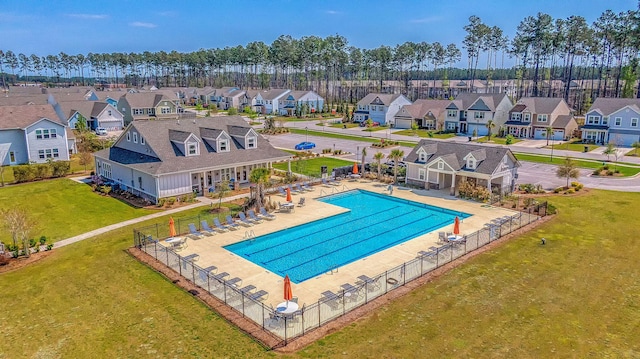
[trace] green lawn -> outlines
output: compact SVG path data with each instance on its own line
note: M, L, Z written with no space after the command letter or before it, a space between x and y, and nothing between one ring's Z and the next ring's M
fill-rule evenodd
M346 127L347 128L351 128L358 127L360 126L356 123L352 123L348 122L350 123L341 123L327 124L328 127L337 128L344 128L345 125ZM319 126L323 126L324 125L320 123L316 124Z
M325 157L317 157L312 159L300 160L293 160L291 163L291 170L296 173L316 177L320 177L321 173L321 166L327 166L329 174L333 168L346 166L355 163L352 161L348 161L340 159ZM273 167L280 170L287 171L288 169L288 163L284 162L285 163L274 163Z
M365 142L374 143L380 143L380 138L365 137L355 136L343 134L339 134L330 132L314 131L309 130L308 134L313 136L343 139ZM413 142L409 141L399 141L400 146L410 147L414 148L418 141ZM290 128L290 133L301 134L305 134L308 132L303 129L298 129Z
M550 161L550 156L544 156L527 154L515 153L516 158L521 161L526 161L530 162L543 163L558 165L563 164L565 157L559 156L554 156L552 161ZM640 167L636 164L618 163L617 167L615 162L606 162L610 167L614 167L618 169L623 176L632 176L640 173ZM573 159L576 164L580 167L594 170L602 167L602 162L577 159Z
M379 358L440 357L496 358L635 357L640 350L639 267L636 260L640 257L640 217L631 216L640 198L640 194L594 190L582 196L551 197L551 202L558 207L560 215L536 229L474 258L407 295L370 312L360 320L287 357L296 358L342 358L346 357ZM52 256L25 268L0 275L0 287L12 289L3 292L1 353L6 357L179 357L272 358L281 356L266 350L191 296L122 251L131 245L132 228L128 227L54 251ZM167 224L168 218L164 217L143 224ZM545 246L539 245L542 237L548 239ZM201 208L184 214L196 215Z
M71 156L71 175L77 175L88 174L89 172L94 170L94 163L93 159L86 167L86 172L85 170L85 166L79 164L79 155L75 154ZM13 172L13 166L4 166L3 178L5 183L13 183L15 180Z
M387 126L371 126L373 127L364 128L363 131L370 132L374 132L381 131L389 129L389 127Z
M423 138L432 138L445 139L455 137L455 133L436 133L436 131L421 129L415 131L410 129L405 129L407 130L402 130L393 132L393 134L399 135L412 136L418 135L416 136Z
M490 143L502 145L507 145L506 142L506 138L493 136L491 138L491 142L488 141L488 137L487 136L483 136L476 140L475 142L482 143ZM523 141L520 139L515 138L512 140L512 144L514 144Z
M68 179L51 180L8 186L0 189L0 208L18 207L23 208L29 212L35 225L31 236L36 239L44 235L52 241L56 241L73 236L111 224L152 213L156 210L137 209L115 199L97 194L87 185L78 183ZM11 235L3 230L0 234L0 241L7 243L11 242Z
M566 150L580 152L584 152L585 145L587 148L588 146L588 152L589 152L597 148L598 148L598 146L593 144L589 144L577 143L580 141L575 141L571 142L565 142L567 143L549 145L544 147L545 148L551 149L552 148L558 150Z

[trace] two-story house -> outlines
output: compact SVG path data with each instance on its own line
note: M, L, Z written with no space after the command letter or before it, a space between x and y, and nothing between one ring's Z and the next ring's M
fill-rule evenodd
M6 153L2 161L2 165L8 165L23 164L32 162L39 163L44 163L50 160L69 160L69 143L67 137L66 127L61 121L51 105L24 105L20 106L0 106L0 146L6 149Z
M320 112L324 106L324 98L313 91L290 91L283 100L283 106L279 110L281 115L286 115L291 116L295 115L297 111L305 111L308 113Z
M383 125L395 126L395 116L402 106L411 104L411 101L401 94L392 94L370 93L358 102L353 117L353 121L358 123L366 121L370 119Z
M123 132L112 147L95 153L95 166L97 174L114 182L124 189L154 202L161 198L193 193L202 193L222 181L233 181L237 183L248 183L251 170L260 167L270 167L273 162L289 160L291 155L283 151L276 149L239 116L223 116L212 118L201 118L185 121L133 121Z
M122 130L124 127L124 116L113 106L106 102L92 101L76 101L72 102L59 102L54 107L60 118L66 119L66 123L70 128L75 129L78 121L83 117L89 129L94 130L98 127L104 128L110 131Z
M506 94L491 94L461 93L447 107L447 113L444 130L472 135L483 136L488 134L487 124L490 119L497 129L507 121L509 111L513 106L510 100Z
M469 181L474 183L478 186L483 186L493 193L511 193L514 189L517 176L517 170L520 164L510 150L506 147L484 146L473 144L428 140L421 140L405 158L407 183L420 186L429 189L449 190L449 195L457 195L457 189L462 181Z
M402 106L395 116L395 128L406 129L412 128L412 124L416 124L420 129L435 130L439 130L443 127L446 116L446 108L451 102L447 100L438 100L420 99L411 104Z
M284 100L287 94L288 94L292 91L288 89L270 89L272 90L262 91L256 96L256 104L262 104L263 114L279 114L281 109L284 105Z
M569 139L577 128L577 123L574 118L572 110L565 101L561 98L526 97L519 100L509 112L509 119L505 124L507 133L520 138L547 139L547 128L553 128L553 135L549 134L549 139L556 140Z
M582 134L582 140L586 142L592 142L598 144L603 144L612 143L618 146L630 146L635 142L640 141L640 99L616 98L597 98L585 115L585 124L580 127Z
M117 108L124 116L125 126L135 120L158 119L158 120L167 119L178 119L177 107L176 103L166 97L162 94L149 92L145 93L127 93L119 98Z
M208 91L206 93L204 92L205 103L210 105L214 105L223 110L226 110L230 107L227 101L227 97L234 92L241 90L236 87L223 87L221 88L212 88Z

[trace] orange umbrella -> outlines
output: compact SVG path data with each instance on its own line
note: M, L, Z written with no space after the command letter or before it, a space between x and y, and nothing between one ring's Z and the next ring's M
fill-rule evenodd
M453 232L455 235L459 235L460 233L460 220L458 216L456 216L454 222L454 227Z
M284 279L284 299L287 301L291 300L293 298L291 284L290 279L287 274Z
M292 202L292 200L291 191L289 187L287 187L286 190L286 201L288 202Z
M176 236L177 233L176 233L174 221L172 217L170 217L169 224L169 236L172 237Z
M357 163L354 162L353 169L353 171L352 171L354 175L357 174L358 174L358 167Z

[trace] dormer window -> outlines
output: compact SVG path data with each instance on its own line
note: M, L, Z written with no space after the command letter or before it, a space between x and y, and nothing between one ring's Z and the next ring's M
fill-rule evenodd
M138 135L135 131L133 134L133 141L134 143L138 143Z
M252 149L257 147L257 141L256 137L251 136L253 137L247 137L247 147L248 149Z
M467 165L465 166L469 169L475 169L477 164L477 162L475 158L471 157L470 156L467 160Z
M194 156L199 154L199 148L197 143L190 142L188 143L187 144L187 156Z
M225 152L229 151L229 141L226 139L221 139L219 142L219 152Z
M130 132L127 132L126 136L126 140L130 142L131 140L131 136Z
M418 155L419 159L418 158L419 162L426 162L427 156L425 152L424 151L420 151Z
M145 145L145 141L144 137L140 136L140 143L141 145Z

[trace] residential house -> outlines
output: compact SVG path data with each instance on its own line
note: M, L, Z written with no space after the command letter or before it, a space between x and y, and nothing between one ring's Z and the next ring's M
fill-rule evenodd
M573 116L573 112L564 99L560 98L527 97L519 100L509 112L509 119L505 124L507 133L519 138L547 139L547 128L553 128L553 135L549 134L549 139L556 140L560 140L569 139L578 126Z
M176 103L167 98L162 94L149 92L145 93L127 93L119 98L117 108L124 116L125 126L135 120L157 119L161 120L178 119L177 107Z
M255 98L256 104L255 106L260 108L262 114L280 114L280 108L285 107L285 96L289 94L292 90L284 89L273 89L261 91L257 94Z
M445 131L453 131L470 135L484 136L488 134L487 122L491 120L497 129L507 121L509 112L513 106L507 95L503 93L493 94L461 93L446 107L447 113L445 124Z
M235 91L239 91L240 89L236 87L223 87L221 88L214 88L204 94L205 100L205 104L214 105L220 109L224 110L228 109L228 104L226 100L227 96L228 96Z
M128 125L112 147L95 153L95 166L97 173L105 179L113 181L124 189L155 202L162 198L194 193L204 194L207 190L222 181L231 181L235 183L248 183L251 170L260 167L270 167L273 162L291 159L290 154L275 148L252 128L239 116L222 116L213 118L201 118L185 121L135 121Z
M122 130L124 127L124 116L113 106L106 102L94 101L76 101L72 102L58 102L54 107L60 118L66 119L66 124L74 130L78 121L82 118L86 121L87 128L94 130L98 127L104 128L110 131Z
M1 165L10 165L30 163L43 163L50 159L55 160L69 160L69 145L67 137L66 127L61 121L51 105L24 105L20 106L0 106L0 145L8 150Z
M469 181L478 186L484 186L493 193L511 193L514 189L517 176L517 170L520 164L510 150L505 147L491 146L443 141L425 140L420 141L406 157L405 162L407 167L406 174L406 183L430 189L448 190L450 195L457 195L457 189L464 181Z
M11 93L1 96L0 97L0 106L10 106L33 105L44 105L49 104L49 95L45 94L38 94L34 95L30 94L26 95Z
M411 104L411 101L401 94L392 94L370 93L358 102L353 117L353 122L363 122L369 119L382 125L390 125L392 128L395 124L395 116L402 106Z
M618 146L630 146L635 142L640 141L640 99L628 98L597 98L585 115L585 124L580 127L582 134L582 140L586 142L593 142L599 144L603 144L612 143Z
M402 106L395 116L395 128L407 129L411 128L414 123L421 129L434 130L438 130L442 129L446 115L446 108L451 102L447 100L436 100L420 99L411 104Z
M313 91L290 91L283 100L283 106L279 110L281 115L293 116L298 112L306 111L308 113L321 112L324 106L324 98Z

